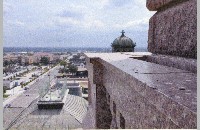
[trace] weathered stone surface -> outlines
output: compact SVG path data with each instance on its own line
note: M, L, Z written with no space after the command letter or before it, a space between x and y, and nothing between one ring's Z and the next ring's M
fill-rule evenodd
M103 77L102 79L103 74L102 71L103 67L101 63L97 62L96 61L96 60L91 59L90 63L91 62L92 63L94 67L93 66L94 71L93 69L93 76L94 74L93 80L94 84L102 84L103 80L102 82Z
M86 54L87 58L93 59L94 68L98 61L102 68L100 73L99 73L100 69L96 72L100 74L104 75L102 76L94 74L97 69L90 68L88 68L88 72L94 76L102 77L102 85L98 85L96 89L92 88L91 95L101 92L101 98L94 97L97 99L96 102L92 102L89 106L98 105L103 106L111 112L112 116L106 115L104 114L108 112L102 112L102 108L92 114L102 117L107 117L112 118L110 128L121 128L120 121L121 123L121 116L123 116L125 123L125 128L159 128L157 129L166 128L197 128L197 117L196 113L197 109L197 93L196 74L183 70L144 61L135 59L132 57L140 57L139 53L103 53L99 54L95 53L96 54ZM110 110L106 105L110 103ZM97 79L93 77L92 82ZM94 128L99 128L96 124ZM184 90L180 90L180 88L184 88ZM91 106L89 109L93 109ZM97 121L97 117L94 119ZM101 123L104 124L102 121L101 119Z
M150 20L148 39L148 51L155 53L163 54L180 56L184 57L197 58L197 8L197 4L196 0L188 0L190 1L183 2L175 5L171 7L166 7L159 9L159 10Z
M109 101L107 95L106 89L103 85L103 72L102 70L104 69L101 63L99 61L98 63L98 58L96 59L97 58L92 59L86 58L86 61L89 63L85 66L87 66L87 68L91 70L88 76L89 76L89 94L88 92L89 98L89 109L87 114L83 123L83 127L86 128L94 128L109 129L111 124L112 119L112 115L110 110L110 106L108 103Z
M92 128L96 128L96 86L93 81L93 76L94 78L93 74L94 72L93 68L93 64L91 63L90 62L90 58L86 57L86 63L87 61L86 68L88 68L90 71L90 73L88 73L88 81L89 79L88 85L89 83L88 90L88 100L89 102L88 111L83 121L83 128L91 129Z
M112 115L111 113L109 104L107 104L106 93L106 88L102 85L98 85L97 87L96 104L96 111L97 115L96 116L96 120L97 128L104 129L109 129L111 124L112 119Z
M146 3L146 7L151 11L155 11L165 6L172 6L177 3L179 3L187 0L147 0Z
M152 54L154 55L148 56L146 57L145 61L146 61L162 65L176 68L184 70L194 72L192 73L197 73L197 61L196 59L188 58L179 57L175 56L163 55L157 54L159 55Z

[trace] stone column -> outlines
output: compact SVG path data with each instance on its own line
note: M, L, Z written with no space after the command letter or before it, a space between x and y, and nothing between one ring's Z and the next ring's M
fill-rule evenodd
M147 5L146 3L147 8L151 11L157 11L152 17L149 22L148 44L148 51L155 53L169 55L180 56L182 57L197 58L197 1L195 0L147 0Z

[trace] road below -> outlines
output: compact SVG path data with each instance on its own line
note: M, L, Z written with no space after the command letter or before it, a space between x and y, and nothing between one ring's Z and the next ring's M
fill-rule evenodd
M4 107L3 112L3 125L5 130L11 129L26 130L33 130L31 129L40 130L44 129L47 130L53 130L57 129L59 130L74 129L78 129L82 128L82 122L86 114L87 110L88 102L83 98L79 96L71 95L70 94L66 96L65 104L62 109L38 109L37 102L40 99L39 94L40 96L39 91L40 93L42 87L49 85L49 78L48 73L46 73L38 79L39 80L31 85L30 85L29 89L25 91L21 94L11 101L9 102L10 106L8 107ZM51 70L50 71L50 79L51 81L58 72L58 67L55 68Z
M56 75L58 73L58 69L57 71L58 66L57 66L53 68L44 74L39 77L35 80L30 83L26 86L27 88L28 86L29 90L25 90L22 88L21 87L21 86L14 88L12 88L16 90L15 91L14 95L12 95L6 99L5 99L3 103L3 107L4 107L8 104L12 102L13 100L19 96L24 93L24 94L28 92L33 91L33 89L35 89L39 90L39 88L37 87L41 86L48 85L49 81L48 73L50 72L50 79L52 80L55 74ZM10 90L11 92L14 90Z
M49 83L49 79L48 72L46 73L37 79L36 78L36 82L30 85L28 90L25 90L24 92L17 95L15 95L11 97L5 101L3 102L4 110L3 108L4 115L2 116L4 116L3 120L4 128L9 128L9 126L12 126L12 123L15 122L15 121L25 109L29 107L33 101L34 102L39 96L39 93L40 87L47 86ZM54 77L55 74L56 76L58 72L57 68L59 67L57 66L53 68L49 71L50 73L50 79L51 81ZM5 107L7 103L11 105L9 107Z

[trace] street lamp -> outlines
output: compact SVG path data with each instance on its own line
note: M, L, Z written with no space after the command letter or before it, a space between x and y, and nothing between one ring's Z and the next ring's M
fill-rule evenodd
M51 91L50 78L50 71L48 75L49 77L49 86L50 90L49 88L50 92L50 102L51 100Z
M14 94L14 81L13 83L13 96Z

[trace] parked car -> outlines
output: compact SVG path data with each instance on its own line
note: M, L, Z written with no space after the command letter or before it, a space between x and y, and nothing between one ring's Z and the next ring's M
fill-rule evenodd
M28 90L30 88L26 87L25 86L24 90Z
M5 107L6 108L11 106L11 104L6 104Z

